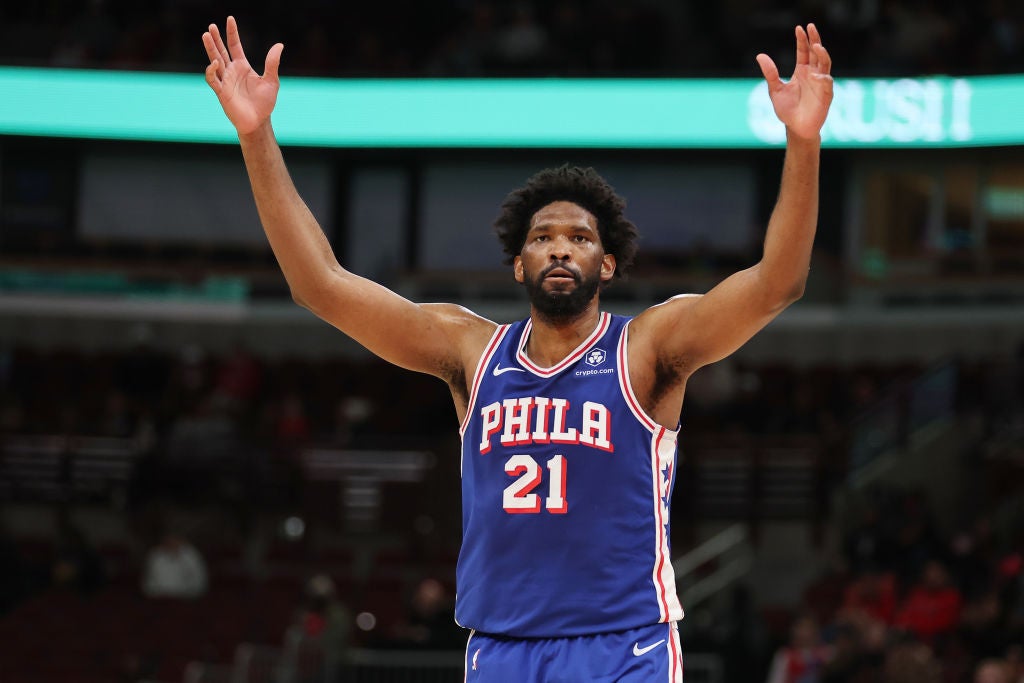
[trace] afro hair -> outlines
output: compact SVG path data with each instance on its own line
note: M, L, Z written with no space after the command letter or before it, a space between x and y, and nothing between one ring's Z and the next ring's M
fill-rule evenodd
M510 265L521 252L533 216L540 209L556 201L569 201L589 211L597 220L598 231L605 253L614 255L616 259L616 277L621 277L633 261L637 248L638 233L634 224L624 217L625 200L616 193L609 183L592 168L567 165L543 170L529 178L524 186L511 192L502 203L500 212L494 223L494 228L506 255L505 263Z

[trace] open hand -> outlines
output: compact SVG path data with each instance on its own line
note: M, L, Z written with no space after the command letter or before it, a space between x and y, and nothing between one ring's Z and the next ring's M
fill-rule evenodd
M266 122L274 108L279 88L278 70L283 46L280 42L272 46L266 56L264 73L261 77L251 67L244 54L235 19L229 15L226 23L227 45L223 41L218 27L212 23L202 37L210 62L205 72L207 82L215 93L229 119L240 134L251 133Z
M783 83L773 60L765 54L758 54L756 58L768 85L769 94L776 114L780 121L785 124L790 133L802 138L813 138L817 136L827 116L833 95L833 80L830 74L831 58L821 42L820 36L814 24L808 24L806 31L800 26L796 26L796 64L793 75L788 82Z

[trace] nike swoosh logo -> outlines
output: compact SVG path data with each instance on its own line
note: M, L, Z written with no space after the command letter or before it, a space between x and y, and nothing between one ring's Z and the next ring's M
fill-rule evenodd
M638 657L643 655L647 653L661 645L667 641L663 639L655 643L640 649L638 642L634 644L633 655Z
M492 372L493 376L498 376L511 371L524 372L526 371L522 369L515 367L509 367L501 368L500 364L494 368Z

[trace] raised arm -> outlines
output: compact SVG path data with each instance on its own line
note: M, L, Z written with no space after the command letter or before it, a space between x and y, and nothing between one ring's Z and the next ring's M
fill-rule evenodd
M730 355L804 293L817 221L820 132L832 100L831 60L814 25L796 28L796 67L790 81L783 83L772 59L762 53L756 57L765 78L776 115L786 125L787 145L779 195L767 228L762 258L756 265L732 275L704 295L678 296L641 314L631 326L631 366L660 368L660 376L648 378L654 387L683 383L691 371Z
M350 273L339 265L324 233L294 187L269 120L279 91L278 69L283 48L279 42L269 50L262 77L253 70L246 59L234 17L227 18L226 45L216 25L211 25L202 39L210 60L205 77L236 129L262 225L296 302L307 308L383 358L403 367L448 379L457 393L466 368L472 368L495 325L454 305L417 305L376 283Z

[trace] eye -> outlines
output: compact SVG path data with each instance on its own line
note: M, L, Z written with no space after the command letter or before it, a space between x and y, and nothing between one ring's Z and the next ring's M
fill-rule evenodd
M580 234L574 236L574 241L581 244L584 243L589 242L589 238L587 236Z
M534 239L539 242L545 242L549 239L548 235L542 234L541 235L537 235Z

